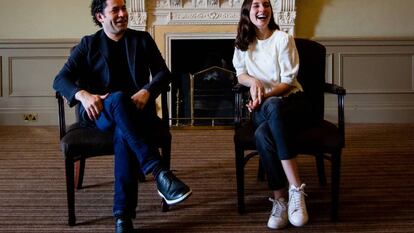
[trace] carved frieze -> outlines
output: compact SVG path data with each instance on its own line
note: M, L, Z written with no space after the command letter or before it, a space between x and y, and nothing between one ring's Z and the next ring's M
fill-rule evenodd
M237 24L240 17L240 11L242 0L154 0L131 0L130 19L131 23L131 27L141 29L155 25L182 24ZM296 11L295 0L272 0L275 18L280 27L293 35L296 16Z
M231 24L240 17L238 12L231 12L211 11L199 11L195 12L183 12L171 13L170 23L173 24L183 23L188 24Z

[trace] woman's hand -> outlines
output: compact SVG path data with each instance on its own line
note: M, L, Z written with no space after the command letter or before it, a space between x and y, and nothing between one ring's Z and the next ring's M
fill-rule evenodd
M262 83L258 80L253 78L250 82L250 91L251 99L246 106L247 106L248 110L251 112L259 107L264 99L264 88Z

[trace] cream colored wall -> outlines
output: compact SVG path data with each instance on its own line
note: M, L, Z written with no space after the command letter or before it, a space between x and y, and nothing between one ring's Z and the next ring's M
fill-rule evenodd
M0 0L0 39L68 39L79 38L83 35L92 33L97 30L92 21L89 11L90 0Z
M359 38L364 37L414 37L414 15L412 11L414 8L414 0L296 0L297 6L296 35L299 37L309 38L314 37L355 37Z
M305 38L316 37L410 37L414 36L414 15L412 11L414 4L414 0L296 0L298 14L296 24L296 36ZM89 12L90 0L0 0L0 39L67 39L79 38L84 35L92 33L98 29L93 25Z

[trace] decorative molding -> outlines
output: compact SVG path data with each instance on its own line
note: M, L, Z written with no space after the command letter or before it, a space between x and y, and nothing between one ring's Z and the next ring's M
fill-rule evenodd
M4 96L3 95L3 68L2 70L3 65L2 56L0 56L0 97Z
M130 15L130 27L139 30L144 30L151 28L155 25L186 25L203 24L207 25L228 24L237 24L239 20L242 0L158 0L154 1L136 0L131 0ZM295 0L272 0L272 4L274 12L274 16L276 21L282 30L293 35L295 26L296 12Z
M395 123L414 123L413 117L414 113L414 37L408 38L321 38L314 39L326 46L327 52L327 64L331 63L332 77L327 77L333 83L343 85L347 89L345 119L350 123L374 123L378 122ZM28 125L22 119L22 113L34 112L39 114L39 121L32 123L38 125L57 125L56 111L56 102L51 85L51 81L57 70L63 66L59 63L65 61L71 47L80 40L71 38L62 40L51 39L19 40L0 40L0 65L2 79L0 85L3 92L0 101L0 119L1 125ZM19 81L28 82L34 82L40 86L50 88L51 94L38 92L17 96L18 92L13 96L8 96L9 80L9 58L22 57L57 57L50 61L59 65L46 65L42 70L42 77L49 77L49 80L36 78L30 63L12 67L12 71L22 71L25 75L19 75ZM166 41L178 39L192 39L196 36L209 39L220 38L234 39L235 35L231 33L223 33L194 30L185 34L171 30L162 35L162 43L167 47ZM342 80L343 69L354 71L367 72L363 77L373 79L380 83L391 78L395 81L399 80L405 82L398 87L381 85L373 90L371 82L359 86L351 79ZM374 67L383 71L373 77L369 70L361 70L360 65L353 67L355 62L349 64L343 63L343 60L355 55L361 54L372 57L374 61L369 58L365 61L374 62ZM337 119L336 97L332 95L327 95L325 101L325 114L333 120ZM384 62L376 63L375 58L389 56L403 56L403 62L394 62L392 66L388 65L384 66ZM394 72L404 70L403 75L388 75L389 72ZM74 122L74 114L68 113L68 123ZM341 64L346 66L341 68ZM73 108L67 110L73 111Z
M239 18L239 14L235 12L224 12L220 11L208 10L209 11L187 12L176 12L178 13L172 12L170 15L170 20L169 24L233 24L235 19Z
M129 13L130 26L135 29L144 31L146 30L147 20L147 14L145 6L145 0L132 0L131 2L130 15Z
M355 67L346 67L344 63L346 58L370 58L371 61L374 58L387 58L392 59L399 58L403 57L410 58L410 62L406 62L411 64L410 74L406 76L411 78L406 80L410 80L410 84L409 88L394 88L388 87L373 89L367 86L359 89L355 89L347 88L347 94L414 94L414 56L413 52L400 52L396 53L395 51L391 52L354 52L344 52L338 53L339 66L338 77L339 85L344 86L346 81L344 72L347 70L355 70ZM381 82L381 78L389 78L389 76L385 77L375 77L377 78L376 82ZM382 69L384 67L378 64L378 69ZM409 67L398 67L398 70ZM389 71L390 67L388 67L383 69L385 69ZM369 76L368 70L364 72L367 72Z
M144 31L146 30L147 14L146 12L131 12L129 16L130 23L131 27L136 29L139 30Z
M326 66L325 81L328 83L334 83L333 76L334 78L334 67L333 69L334 63L334 54L332 53L327 53L326 56Z
M54 97L54 91L45 89L44 85L38 84L46 81L44 80L50 81L50 78L46 77L54 77L59 69L64 63L67 59L67 56L8 56L8 97ZM24 64L17 64L18 61L34 62L36 61L44 63L42 64L37 64L37 66L28 66ZM20 75L13 74L17 70ZM56 66L54 63L62 63ZM51 71L56 67L57 71ZM15 90L21 88L24 90ZM17 85L15 80L18 80Z

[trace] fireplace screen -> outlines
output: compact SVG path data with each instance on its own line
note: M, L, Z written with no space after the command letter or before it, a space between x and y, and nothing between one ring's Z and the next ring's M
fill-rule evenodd
M233 126L234 104L234 95L232 91L232 87L237 81L233 66L231 61L234 49L234 39L193 39L189 40L178 39L171 42L171 65L173 77L171 92L171 97L172 125L177 126Z
M232 88L236 82L236 77L234 72L215 66L191 75L191 87L190 91L191 97L191 125L209 125L213 126L222 125L233 125L234 101L234 95L232 91Z

